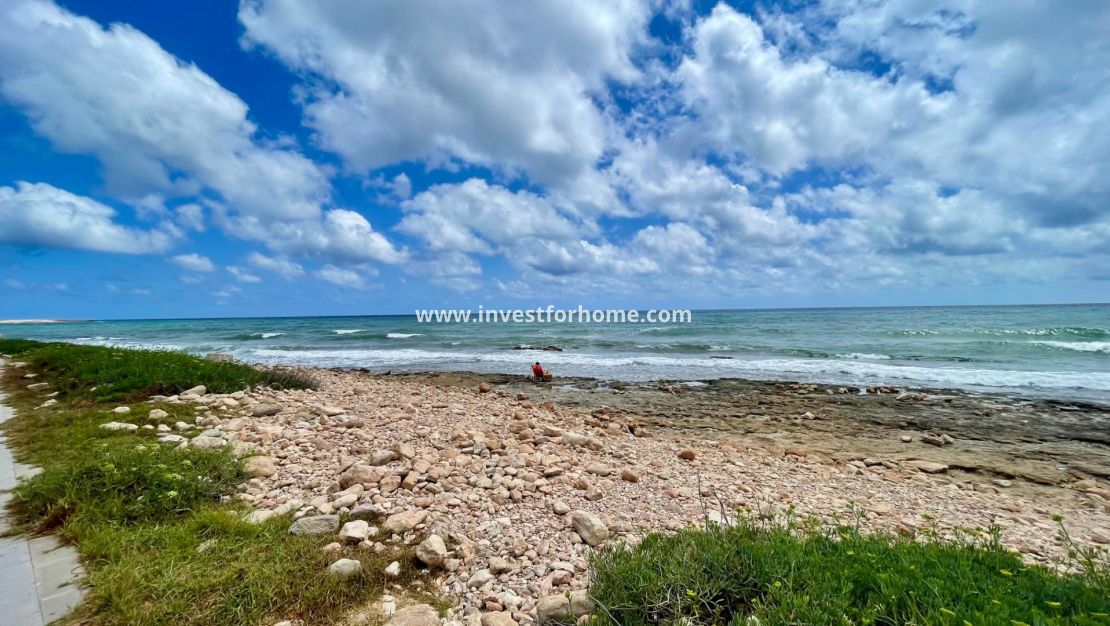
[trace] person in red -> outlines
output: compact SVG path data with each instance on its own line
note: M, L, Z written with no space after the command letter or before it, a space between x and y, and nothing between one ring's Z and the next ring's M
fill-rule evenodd
M537 362L532 365L533 381L538 382L546 381L548 376L547 372L543 369L539 362Z

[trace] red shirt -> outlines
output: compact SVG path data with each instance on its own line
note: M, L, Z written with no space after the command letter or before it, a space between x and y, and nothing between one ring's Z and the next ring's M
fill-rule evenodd
M544 372L542 367L538 364L533 364L532 369L534 376L540 377L544 376Z

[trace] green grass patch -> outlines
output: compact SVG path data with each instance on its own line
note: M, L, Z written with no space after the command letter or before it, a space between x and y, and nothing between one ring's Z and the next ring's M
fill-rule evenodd
M406 549L396 548L380 554L349 548L341 555L327 555L321 548L337 537L296 537L288 535L289 516L254 526L243 521L245 507L225 500L243 480L242 463L226 449L200 450L158 444L156 430L112 431L99 427L109 420L156 426L146 415L157 406L170 414L160 421L195 423L194 406L141 402L152 394L171 394L202 384L213 392L232 392L252 385L309 386L309 381L280 372L266 372L242 365L212 362L178 353L139 351L6 340L0 342L0 353L12 354L29 365L5 370L3 384L17 413L3 427L19 460L42 467L42 472L17 486L11 506L24 531L53 531L76 544L88 572L89 596L65 622L85 624L216 625L267 624L288 618L326 624L378 597L387 586L382 570L392 559L402 562L402 585L420 575ZM340 556L359 559L365 565L362 574L342 581L326 575L327 566ZM46 393L59 390L57 405L39 409ZM115 414L110 410L122 403L131 407L131 413ZM29 390L27 384L48 382L47 390Z
M1110 625L1110 577L1104 561L1086 560L1084 574L1060 575L1044 567L1025 565L1018 554L1001 548L995 536L918 541L890 534L866 535L845 526L834 531L808 530L742 520L734 528L688 529L673 535L651 535L635 548L617 546L600 551L591 561L596 575L590 592L599 603L598 620L627 626L676 623L753 625L806 624L945 625Z
M256 385L288 389L312 388L313 382L293 372L267 368L259 369L238 363L211 361L180 352L123 349L62 343L44 343L6 339L0 341L0 354L9 354L29 363L32 370L39 373L40 378L50 381L62 400L89 403L141 401L155 395L172 395L198 385L205 385L211 393L229 393Z

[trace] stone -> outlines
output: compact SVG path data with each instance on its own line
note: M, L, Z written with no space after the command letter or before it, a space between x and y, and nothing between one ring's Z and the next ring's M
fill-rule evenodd
M625 481L634 483L639 482L640 478L638 474L630 468L623 468L620 473L621 479Z
M993 484L1001 488L1008 488L1012 486L1012 481L1005 479L996 479L992 480Z
M251 410L251 414L256 417L263 417L275 415L281 411L281 407L275 404L259 403L261 404L254 405Z
M480 588L493 580L494 578L493 574L487 569L480 569L473 573L467 581L468 588L476 589Z
M164 444L176 444L174 445L186 444L188 440L187 438L180 435L172 434L168 434L162 436L158 438L158 442Z
M411 530L424 521L428 515L427 511L422 510L420 511L409 511L395 514L388 517L382 526L383 530L390 533L398 534L402 534Z
M489 570L495 575L512 571L512 564L507 559L498 556L490 557L489 564Z
M328 567L328 573L333 576L341 578L348 578L356 575L360 573L362 569L362 563L357 560L344 558L336 561Z
M587 465L586 470L588 473L600 476L607 476L611 474L612 470L604 464L595 462Z
M198 449L210 449L220 447L227 445L228 441L220 437L202 436L198 436L189 441L189 446Z
M909 443L913 441L913 437L908 435L904 435L900 437L900 441L903 443Z
M393 561L383 569L383 574L389 578L398 578L401 574L401 564L397 561Z
M927 444L939 447L943 447L946 443L944 439L941 436L931 433L921 436L920 441Z
M376 450L370 454L369 464L373 466L380 466L385 465L400 458L400 456L396 451L390 450Z
M342 542L349 544L357 544L368 539L370 535L370 527L368 522L364 520L354 520L344 524L340 530L339 537Z
M677 455L679 459L690 461L694 460L696 457L696 452L691 448L688 447L681 450Z
M512 618L511 613L504 611L496 611L494 612L488 612L481 615L481 626L517 626L517 622Z
M99 425L101 429L114 431L124 431L133 432L138 430L138 426L130 423L110 422Z
M168 412L161 409L156 408L151 410L148 414L148 419L153 420L159 420L167 418L169 416Z
M560 440L563 444L576 447L587 447L594 450L602 448L600 442L580 433L573 432L565 432L562 436Z
M480 393L489 393L492 389L490 384L486 382L480 382L478 389Z
M345 414L347 410L342 408L333 406L325 406L327 405L318 407L319 412L328 417L334 417Z
M255 456L247 459L244 464L244 471L248 476L257 477L267 477L272 476L277 473L277 469L273 459L265 456Z
M552 507L553 511L558 515L564 515L568 513L572 510L570 506L565 502L560 500L554 503Z
M593 611L594 605L586 590L577 590L569 593L542 597L536 604L537 622L540 626L547 624L574 624L580 617L588 615Z
M382 470L378 468L363 464L355 464L343 472L339 478L339 484L342 489L346 489L357 484L366 484L378 482L382 477Z
M302 536L320 536L336 532L340 526L340 521L338 515L319 515L317 516L309 516L303 517L297 520L290 526L288 531L290 534Z
M932 474L936 474L946 472L949 468L947 465L940 463L923 460L912 460L907 463L922 472Z
M397 610L391 618L386 624L386 626L440 626L440 620L437 612L434 608L427 604L419 604Z
M112 412L116 414L127 414L131 412L131 408L127 406L120 406L113 409L112 408Z
M609 531L607 527L597 515L583 510L577 510L572 512L568 515L568 519L576 531L586 543L592 546L598 546L608 539L609 535Z
M207 391L206 387L203 385L199 385L182 392L181 395L191 395L202 396L206 395Z
M440 567L444 564L447 554L447 549L444 540L438 535L432 534L417 546L414 554L416 558L430 568L435 568Z

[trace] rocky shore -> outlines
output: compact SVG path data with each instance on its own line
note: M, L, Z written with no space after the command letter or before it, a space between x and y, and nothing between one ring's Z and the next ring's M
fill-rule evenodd
M201 388L159 401L194 405L196 422L167 424L158 408L145 415L113 415L109 427L158 431L165 444L210 447L229 445L248 455L250 478L236 496L251 505L253 521L293 512L291 532L334 535L335 540L382 552L388 543L410 544L429 571L431 585L456 602L448 620L491 625L542 623L589 610L587 589L589 552L608 541L636 541L645 534L713 520L726 523L735 509L757 516L790 515L861 524L865 528L948 535L967 528L1001 527L1003 543L1035 562L1051 563L1066 552L1054 516L1062 516L1072 538L1083 545L1110 544L1110 484L1099 468L1105 467L1106 441L1063 439L1077 429L1063 420L1056 443L1025 439L966 412L986 401L1012 419L1024 420L1047 405L879 390L872 394L816 386L724 381L705 387L618 389L564 381L562 386L534 386L515 379L442 374L394 376L313 369L318 391L244 391L226 395L208 394ZM995 449L1001 438L1031 453L1028 472L1007 471L1005 459L1022 455ZM400 609L392 620L398 624L438 623L424 607ZM1060 463L1055 454L1075 459L1059 478L1044 464ZM328 575L350 575L353 564L337 559ZM1075 407L1089 419L1106 419L1098 407ZM388 597L382 608L389 615L397 602ZM1066 421L1078 411L1053 409ZM1073 445L1087 446L1098 453L1085 455Z

